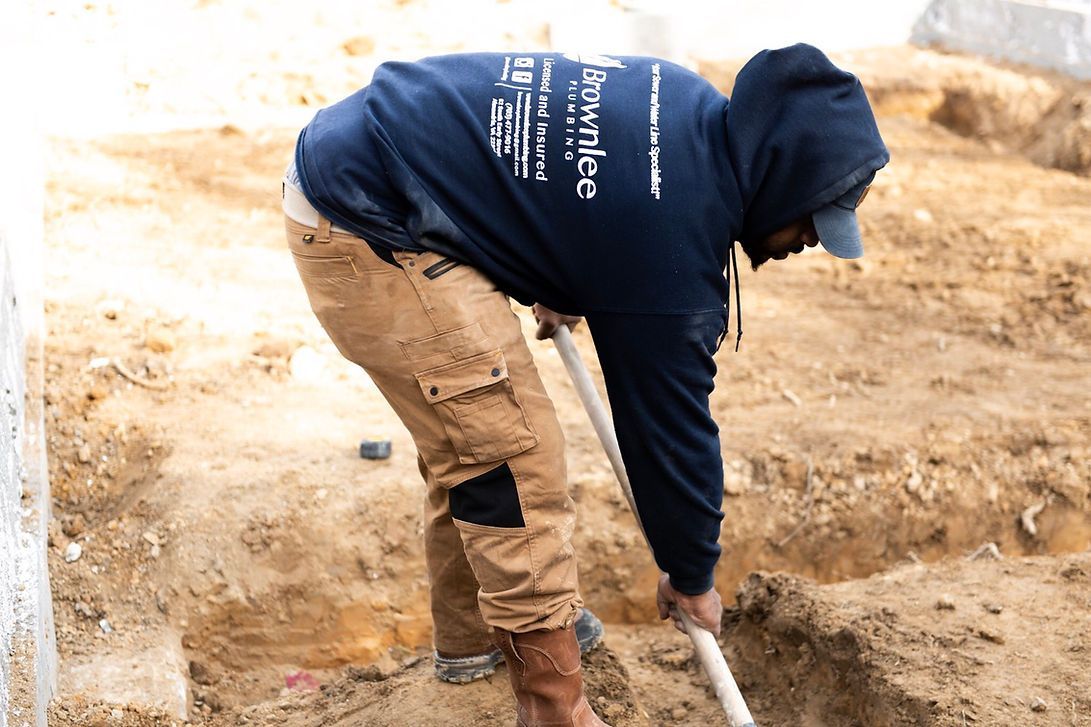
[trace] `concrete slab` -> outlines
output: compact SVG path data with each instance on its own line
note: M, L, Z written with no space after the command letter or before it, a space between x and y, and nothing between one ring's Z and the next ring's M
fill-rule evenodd
M98 654L67 659L62 663L60 678L62 698L81 696L88 700L122 705L131 704L155 707L183 720L187 718L190 697L188 687L188 664L178 635L164 631L149 636L142 645L115 652L104 651Z
M1055 69L1083 79L1091 78L1091 0L1041 0L1034 2L1023 0L934 0L915 26L912 37L914 43L977 53L1000 59Z

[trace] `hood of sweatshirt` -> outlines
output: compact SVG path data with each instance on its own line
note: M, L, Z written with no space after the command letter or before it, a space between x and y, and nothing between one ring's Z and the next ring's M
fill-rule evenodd
M868 99L857 77L836 67L819 49L802 43L785 48L763 51L750 60L738 73L727 117L727 140L729 155L743 203L743 223L739 240L746 242L755 241L820 208L851 189L889 161L889 153L879 133Z

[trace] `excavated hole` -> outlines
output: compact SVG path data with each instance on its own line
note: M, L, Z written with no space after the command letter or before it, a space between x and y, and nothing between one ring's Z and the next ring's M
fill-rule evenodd
M1091 172L1091 85L1062 77L1026 75L978 63L959 73L945 75L931 85L918 79L880 79L867 86L878 116L905 115L937 123L962 136L970 137L1021 154L1034 163L1047 168L1056 168L1084 175Z
M1006 556L1079 551L1091 546L1091 512L1075 490L1062 497L1067 481L1055 481L1043 491L1012 480L998 490L990 507L980 508L981 483L959 482L965 496L925 475L913 494L905 498L906 465L878 458L866 467L858 463L860 491L841 475L840 463L819 463L812 474L810 516L797 531L804 512L806 467L800 460L781 455L753 460L749 471L765 485L748 484L748 489L764 490L726 499L725 507L737 517L754 517L749 530L726 529L718 581L726 599L752 570L780 570L825 582L864 577L910 559L933 561L948 557L963 557L982 543L995 542ZM335 678L344 666L373 667L383 674L430 650L431 624L426 592L418 572L402 574L393 566L373 580L353 562L332 562L329 570L356 573L354 577L274 584L255 597L240 598L227 589L202 603L190 619L182 641L191 664L191 685L198 700L218 706L250 704L276 696L300 670L322 683ZM613 519L631 536L622 548L613 532L584 533L577 539L585 600L608 623L649 624L656 620L649 596L656 574L624 512L613 511ZM1048 505L1033 518L1037 534L1032 538L1019 522L1026 503L1040 499ZM1028 444L1010 440L1008 456L1025 457ZM591 499L583 505L588 518L605 504ZM770 508L777 492L794 504ZM998 460L999 455L985 450L975 458ZM1046 469L1064 470L1057 462Z

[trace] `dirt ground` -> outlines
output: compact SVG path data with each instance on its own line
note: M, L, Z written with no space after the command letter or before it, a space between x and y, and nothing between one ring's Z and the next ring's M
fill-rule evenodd
M741 274L746 333L740 354L722 349L712 410L720 424L726 473L719 589L732 603L722 644L760 725L1091 725L1091 378L1091 255L1091 128L1088 84L926 51L898 48L841 57L866 82L894 161L878 177L861 215L868 256L852 264L815 253ZM207 725L493 725L511 718L505 674L469 687L440 686L428 673L430 627L421 537L421 495L412 443L365 374L341 360L314 320L283 240L278 183L298 128L272 124L51 140L47 213L48 437L55 517L49 561L63 670L50 724L146 726L180 723L170 708L182 703L187 721ZM570 485L581 512L576 540L584 599L607 624L606 646L587 660L588 688L594 707L614 725L718 724L718 712L683 636L655 621L652 588L656 573L552 344L530 343L568 438ZM355 445L367 436L390 436L394 455L381 463L358 459ZM727 91L733 67L704 63L702 71ZM263 92L308 84L275 70ZM360 40L345 57L371 59L377 51ZM576 341L593 361L591 338L577 329ZM333 99L296 96L300 108Z

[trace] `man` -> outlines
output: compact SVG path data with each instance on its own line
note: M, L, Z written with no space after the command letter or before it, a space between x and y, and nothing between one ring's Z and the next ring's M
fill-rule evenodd
M315 313L341 352L366 369L413 436L427 488L426 539L438 676L463 681L489 672L504 655L522 725L602 725L582 694L579 647L596 644L602 628L579 599L573 548L574 505L567 493L562 433L507 296L534 307L540 339L586 316L601 362L620 444L646 530L663 576L656 593L661 618L687 612L701 626L718 633L722 608L714 587L723 483L718 429L708 410L716 367L713 356L726 332L729 284L725 271L738 240L755 267L819 243L840 258L863 254L853 212L888 155L860 83L812 47L801 45L758 54L739 72L731 103L708 83L682 67L652 58L532 54L464 54L382 65L367 88L318 113L300 135L285 189L288 241Z

